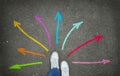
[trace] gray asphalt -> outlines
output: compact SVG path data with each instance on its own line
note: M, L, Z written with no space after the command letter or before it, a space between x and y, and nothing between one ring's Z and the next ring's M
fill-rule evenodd
M0 0L0 76L47 76L50 69L50 63L49 59L51 54L53 51L57 51L59 54L60 58L59 63L63 60L67 61L70 67L70 76L120 76L120 56L119 47L120 49L119 43L120 35L119 37L120 30L119 32L120 24L120 1L118 0ZM46 46L49 47L47 41L47 37L45 32L42 27L33 17L37 15L41 16L41 17L48 28L52 39L52 48L49 48L49 52L45 52L41 47L29 39L18 30L18 29L13 26L13 21L16 20L20 22L21 23L21 27L28 33ZM88 45L87 45L80 49L69 58L67 56L68 53L74 48L84 42L92 38L95 35L102 35L105 37L98 43L94 41ZM59 37L59 45L55 45L55 40L56 22L54 21L54 17L57 11L60 11L63 19L60 26ZM64 52L61 49L62 43L66 35L73 26L72 25L72 24L80 21L84 21L84 24L78 29L72 32L72 33L66 43ZM71 64L72 61L99 61L103 59L108 59L112 61L110 63L105 65L101 64L95 65L79 65ZM12 65L17 64L21 64L33 62L37 62L42 60L43 64L41 65L37 65L33 66L25 67L19 70L11 70L8 68ZM20 54L16 49L21 47L32 51L46 54L46 57L39 57L34 55L30 55L30 54L24 56Z

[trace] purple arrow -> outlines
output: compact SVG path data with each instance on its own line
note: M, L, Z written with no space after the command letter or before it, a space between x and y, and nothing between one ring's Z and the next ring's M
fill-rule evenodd
M43 22L40 16L35 16L35 18L34 16L35 20L39 22L42 26L46 32L46 33L48 37L49 48L50 47L52 47L51 39L50 34L46 26Z

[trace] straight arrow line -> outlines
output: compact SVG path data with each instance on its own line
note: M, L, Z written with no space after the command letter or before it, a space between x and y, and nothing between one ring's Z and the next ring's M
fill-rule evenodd
M21 64L16 64L9 67L9 69L21 69L22 67L34 65L43 64L43 62L33 62L33 63Z
M97 62L71 62L74 64L101 64L103 62L99 61Z
M104 59L101 61L90 62L86 62L76 61L71 62L74 64L107 64L111 62L111 61L107 59Z
M34 62L34 63L22 64L18 65L22 67L27 66L33 65L42 64L42 62Z
M59 38L59 33L60 23L62 19L62 17L59 11L57 11L56 16L55 15L54 20L57 20L56 25L56 44L60 43L59 42L58 38L59 40L58 36Z
M19 52L24 55L26 55L28 53L29 54L33 54L39 56L44 56L45 58L45 54L41 54L34 52L28 51L24 48L18 48L18 52Z
M84 22L82 21L74 24L73 23L73 28L69 31L64 40L62 46L62 50L64 50L64 47L66 42L68 38L72 32L73 31L76 29L78 29L78 27Z
M58 41L59 38L58 39L59 36L59 32L60 22L58 20L56 27L57 25L56 30L56 44L60 43L59 42L59 39Z
M30 39L32 40L43 48L47 51L48 51L48 48L38 41L31 36L27 33L20 27L20 23L16 21L14 21L14 26L18 28L22 33Z
M52 47L51 39L50 34L46 26L42 20L40 16L35 16L35 18L42 26L46 32L46 33L48 37L49 48L50 47Z

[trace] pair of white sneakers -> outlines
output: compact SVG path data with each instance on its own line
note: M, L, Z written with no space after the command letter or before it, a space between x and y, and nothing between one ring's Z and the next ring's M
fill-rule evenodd
M51 65L51 69L55 68L59 69L59 56L57 52L53 52L50 59ZM69 67L67 62L66 61L62 61L60 65L61 67L61 76L69 76Z

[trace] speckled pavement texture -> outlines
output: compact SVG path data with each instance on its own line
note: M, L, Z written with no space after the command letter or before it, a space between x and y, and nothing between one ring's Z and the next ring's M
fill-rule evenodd
M53 51L57 51L59 54L60 58L59 63L63 60L67 61L70 67L70 76L120 76L120 47L119 42L120 36L120 1L118 0L0 0L0 76L47 76L50 69L50 61L49 59ZM29 39L24 35L16 28L13 25L13 21L16 20L20 22L21 23L21 27L28 33L43 44L48 47L47 37L46 33L42 27L33 17L37 15L41 16L41 17L46 25L50 33L52 41L52 48L49 48L49 52L45 52L41 47ZM99 43L95 42L95 41L85 46L80 49L69 58L67 56L68 53L74 48L84 42L92 38L95 35L103 35L104 37ZM60 26L59 37L59 45L56 45L55 43L56 21L54 21L54 17L57 11L60 11L61 14L63 19ZM99 61L103 59L110 59L111 61L110 63L105 65L101 64L93 65L77 65L70 63L73 61ZM84 24L78 29L73 31L71 35L69 37L66 43L64 51L61 50L62 43L66 35L73 26L71 25L74 23L78 22L83 20ZM8 68L12 65L17 64L21 64L33 62L37 62L42 60L43 64L41 65L37 65L26 67L21 68L23 69L17 70L11 70ZM19 47L25 48L31 51L46 54L46 57L41 57L29 54L28 54L24 56L17 51L17 48L21 48Z

